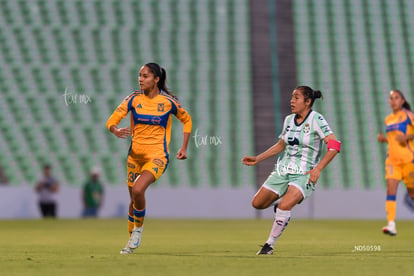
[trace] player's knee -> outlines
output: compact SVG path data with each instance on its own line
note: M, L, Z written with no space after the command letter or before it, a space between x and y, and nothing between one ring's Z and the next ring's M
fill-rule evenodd
M287 202L282 200L278 205L278 208L282 210L291 210L294 206L295 204Z
M252 201L252 207L256 209L264 209L266 208L264 203L263 205L263 202L261 202L255 198Z
M132 190L133 196L134 198L144 196L145 193L145 189L143 189L140 187L134 186Z

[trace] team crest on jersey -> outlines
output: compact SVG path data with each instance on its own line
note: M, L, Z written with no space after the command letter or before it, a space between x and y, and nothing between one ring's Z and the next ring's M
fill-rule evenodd
M158 112L164 112L164 103L158 103Z
M303 130L304 133L307 134L310 132L310 127L308 122L304 127Z

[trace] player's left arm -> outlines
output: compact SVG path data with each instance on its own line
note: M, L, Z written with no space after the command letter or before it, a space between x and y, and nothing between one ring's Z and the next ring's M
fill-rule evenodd
M337 140L332 131L328 123L320 113L317 117L314 117L315 130L317 135L327 144L328 151L320 161L313 169L306 173L311 175L309 181L315 184L320 176L320 172L328 165L340 150L341 146L341 142Z
M406 112L410 122L408 126L408 133L404 135L404 134L396 136L396 140L401 143L404 143L414 139L414 114L412 111L406 110ZM410 130L411 128L411 132Z
M321 172L334 158L340 151L341 146L341 142L338 141L334 135L335 134L330 134L323 139L326 144L327 144L328 150L327 152L319 163L311 170L306 173L306 174L310 174L309 182L315 184L318 180Z
M341 142L339 142L333 134L330 134L324 138L323 141L327 144L328 148L328 150L319 163L311 170L306 173L310 175L309 178L309 183L317 184L315 183L318 182L319 176L321 175L321 171L328 165L341 150Z
M182 146L178 152L176 156L176 158L182 160L187 159L187 150L190 138L192 127L192 121L191 117L187 111L177 102L175 102L177 110L175 115L183 124L183 130L184 134Z

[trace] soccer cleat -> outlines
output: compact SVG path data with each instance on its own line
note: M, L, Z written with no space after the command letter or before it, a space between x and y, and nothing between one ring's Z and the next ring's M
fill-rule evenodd
M133 254L134 250L128 247L129 241L128 243L125 247L121 249L120 254Z
M262 247L256 254L257 255L269 255L273 254L273 248L267 243L265 243Z
M135 227L132 232L130 239L127 246L128 247L131 249L135 249L140 245L142 233L143 231L143 227Z
M391 221L392 222L389 222L387 226L383 227L382 230L384 234L387 234L391 236L395 236L397 234L395 222Z

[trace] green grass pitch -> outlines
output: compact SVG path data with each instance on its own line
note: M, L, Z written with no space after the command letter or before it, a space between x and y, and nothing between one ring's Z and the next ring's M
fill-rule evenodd
M414 221L397 221L398 236L390 237L380 233L385 221L325 220L292 220L276 245L274 254L267 256L255 256L259 246L266 240L272 221L267 219L251 220L208 220L158 219L146 218L142 245L131 255L120 255L119 252L128 239L126 231L126 219L93 219L79 220L75 219L41 220L8 220L0 221L0 275L56 275L60 276L67 275L217 275L385 275L412 275L414 267Z

